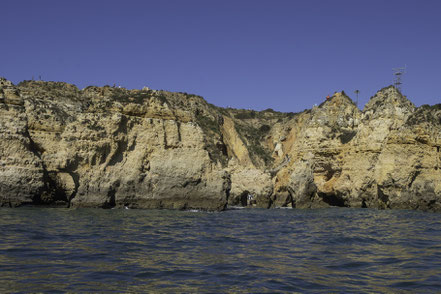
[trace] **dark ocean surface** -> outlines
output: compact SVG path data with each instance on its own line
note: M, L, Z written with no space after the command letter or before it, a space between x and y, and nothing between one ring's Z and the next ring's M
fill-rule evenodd
M52 293L75 292L234 293L441 293L441 214L412 211L331 208L315 210L276 209L272 210L246 209L213 213L192 211L126 210L28 208L0 209L0 292L41 292Z

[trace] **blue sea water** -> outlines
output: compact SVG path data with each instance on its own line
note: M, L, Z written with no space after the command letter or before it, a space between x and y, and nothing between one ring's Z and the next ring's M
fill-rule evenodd
M0 209L0 293L16 292L21 293L37 292L54 293L74 292L185 293L432 293L441 292L441 214L412 211L333 208L313 210L279 209L270 210L246 209L213 213L192 211L23 208L15 209Z

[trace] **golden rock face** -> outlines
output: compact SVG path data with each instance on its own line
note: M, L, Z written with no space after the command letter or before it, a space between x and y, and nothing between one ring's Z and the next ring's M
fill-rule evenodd
M202 97L190 94L151 90L131 90L113 87L88 87L80 91L76 86L59 82L25 81L16 86L4 79L0 79L0 206L18 206L28 204L56 205L78 207L120 207L223 210L227 204L263 207L291 207L304 208L334 206L441 210L441 105L416 107L393 87L384 88L373 97L361 112L345 93L337 93L320 105L300 113L279 113L270 109L260 112L217 107L207 103Z

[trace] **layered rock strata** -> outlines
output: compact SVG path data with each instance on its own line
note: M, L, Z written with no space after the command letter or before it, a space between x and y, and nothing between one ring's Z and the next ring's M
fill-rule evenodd
M147 89L134 90L112 87L88 87L82 90L73 85L59 82L25 81L15 85L5 79L0 80L0 205L13 207L30 204L75 207L115 207L222 210L228 206L313 208L330 206L414 209L441 211L441 105L415 107L409 100L393 87L384 88L371 98L362 112L344 92L337 93L320 105L299 113L279 113L269 109L261 112L217 107L208 103L200 96Z

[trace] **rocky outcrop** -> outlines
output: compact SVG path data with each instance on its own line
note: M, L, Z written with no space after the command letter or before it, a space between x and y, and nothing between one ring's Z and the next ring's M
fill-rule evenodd
M90 87L80 90L74 85L58 82L28 81L15 85L4 79L0 79L0 205L14 207L28 204L75 207L119 207L224 210L227 206L312 208L331 206L419 209L441 211L441 105L416 107L392 86L381 90L371 99L362 111L343 93L337 93L320 105L300 113L279 113L270 109L260 112L217 107L207 103L202 97L185 93L175 93L148 89L134 90L112 87Z
M392 86L379 91L360 112L345 95L338 93L319 107L312 110L300 128L296 141L290 151L293 160L287 168L279 173L281 185L285 185L297 201L296 207L337 206L387 208L405 208L431 210L439 210L441 174L439 170L441 133L441 113L438 106L431 107L425 106L417 108ZM432 119L422 118L427 116Z
M229 204L235 206L254 206L264 208L269 208L271 205L271 198L273 187L270 174L254 168L245 168L243 169L231 171L231 183L232 181L229 200Z

